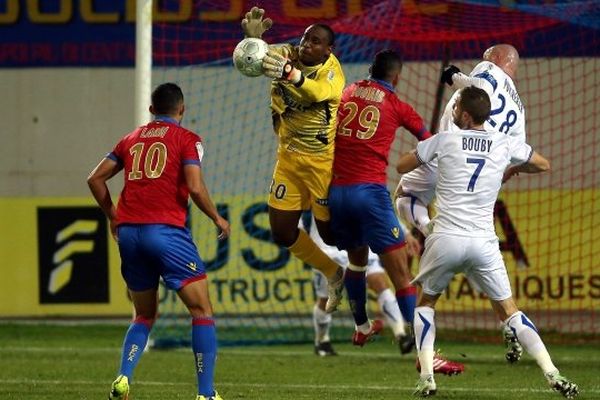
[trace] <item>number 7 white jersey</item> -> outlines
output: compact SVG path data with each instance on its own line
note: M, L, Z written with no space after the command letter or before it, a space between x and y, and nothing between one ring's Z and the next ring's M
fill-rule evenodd
M491 116L484 124L485 130L497 130L523 142L526 142L525 123L525 110L511 78L499 67L489 61L482 61L472 70L469 76L459 73L453 75L453 87L457 89L473 85L486 91L491 100ZM411 172L402 176L400 184L405 193L409 193L417 197L425 204L429 204L435 195L435 183L437 178L436 165L435 161L422 166ZM453 123L452 112L454 104L458 96L457 90L448 102L440 121L440 131L459 131L460 129Z
M416 154L420 161L427 162L436 159L438 164L438 178L436 187L437 203L437 214L434 219L433 233L448 233L479 237L495 235L493 215L494 206L499 192L504 171L510 163L523 163L528 161L533 151L527 143L496 131L459 130L455 132L442 132L418 144Z

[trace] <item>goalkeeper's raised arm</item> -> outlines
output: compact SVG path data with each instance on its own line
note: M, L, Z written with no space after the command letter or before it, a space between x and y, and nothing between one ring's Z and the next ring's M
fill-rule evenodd
M339 63L332 53L325 60L319 58L315 60L308 54L311 50L305 41L312 40L319 41L324 38L319 38L315 34L312 38L306 35L314 34L318 25L312 25L307 29L298 48L290 45L270 46L269 51L263 60L264 75L274 79L288 81L294 85L300 95L312 102L318 102L338 98L344 85L344 77ZM314 65L322 67L315 70ZM332 62L327 63L330 57Z

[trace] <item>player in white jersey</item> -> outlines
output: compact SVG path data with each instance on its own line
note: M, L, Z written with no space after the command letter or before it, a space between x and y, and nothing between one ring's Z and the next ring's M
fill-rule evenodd
M433 363L435 332L434 309L437 299L447 287L454 275L461 272L477 283L488 297L497 316L511 328L523 346L538 363L551 387L567 398L574 398L579 392L577 385L560 375L534 325L528 317L518 309L513 299L507 272L499 248L499 241L495 233L493 211L506 169L511 163L516 164L508 170L508 176L519 172L534 173L549 170L549 162L522 140L517 140L501 132L484 130L484 121L490 117L490 99L484 90L474 87L468 87L460 90L453 111L453 121L461 130L454 132L442 132L418 144L416 150L401 157L397 167L398 172L405 173L426 162L437 159L438 165L437 197L438 211L432 222L433 228L425 243L425 251L421 259L419 271L413 282L421 284L422 292L415 310L414 327L416 343L422 373L413 394L425 397L435 393L437 389L433 374Z
M414 346L414 339L411 332L407 334L401 312L395 297L389 286L386 273L380 263L379 258L375 253L369 251L366 275L368 287L376 293L379 307L398 344L401 354L410 353ZM313 311L313 323L315 331L315 354L322 356L337 355L331 344L329 332L332 321L332 314L325 312L325 307L328 297L327 280L321 272L314 268L313 284L317 298ZM347 252L339 250L335 247L325 244L319 234L313 219L304 222L303 228L307 229L312 240L333 260L339 265L347 266L349 262ZM421 244L405 228L401 222L400 227L404 230L409 253L412 257L421 253Z
M512 45L500 44L489 48L483 53L483 61L476 65L469 75L462 74L456 66L448 67L442 75L441 81L457 89L470 86L474 86L485 90L491 101L491 111L490 116L484 123L485 129L495 129L525 143L526 138L525 127L525 111L513 81L516 75L519 59L518 52ZM437 161L433 160L402 176L396 191L396 206L400 216L418 229L426 236L430 233L430 218L428 212L428 206L435 196L435 185L437 178ZM506 359L512 363L519 361L523 350L510 329L504 325L503 330L503 337L506 347ZM456 131L460 129L453 123L452 110L458 94L457 90L448 102L440 121L440 131Z
M516 74L519 57L517 50L512 46L504 44L499 44L488 49L484 52L483 59L472 71L469 75L462 74L456 66L451 66L445 70L442 76L442 81L457 89L470 86L474 86L485 90L492 103L490 116L483 125L487 129L494 129L522 141L526 141L525 124L525 111L513 81ZM425 164L408 174L402 175L396 194L398 198L395 203L401 216L416 227L426 236L431 232L428 226L430 220L427 209L435 194L435 185L437 177L437 165L435 161ZM440 122L440 131L453 131L458 130L452 119L452 109L458 95L456 91L447 104Z

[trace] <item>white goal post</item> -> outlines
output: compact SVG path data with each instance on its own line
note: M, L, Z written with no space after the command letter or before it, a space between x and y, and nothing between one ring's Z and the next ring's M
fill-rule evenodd
M153 0L136 0L136 48L135 71L135 96L134 100L135 108L135 122L138 126L148 123L151 118L148 107L150 103L151 91L152 51L152 13L153 9L152 4Z

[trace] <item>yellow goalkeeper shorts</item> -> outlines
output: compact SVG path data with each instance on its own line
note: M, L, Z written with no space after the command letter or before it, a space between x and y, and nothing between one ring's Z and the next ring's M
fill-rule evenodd
M332 176L333 154L301 154L284 150L279 150L270 190L268 205L276 209L289 211L312 210L314 217L319 220L327 222L330 218L327 203L329 186Z

